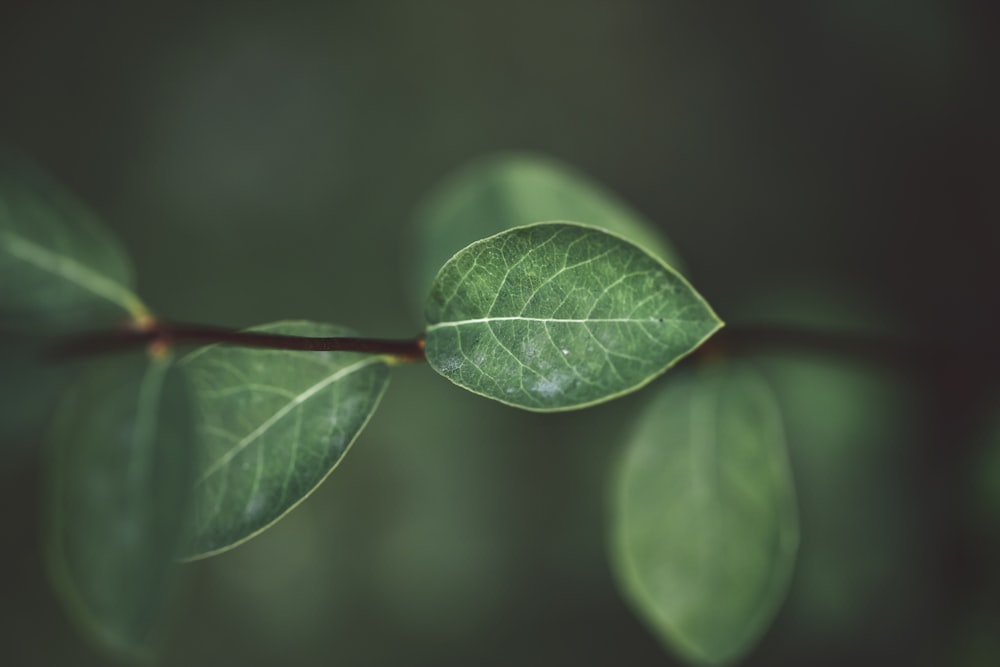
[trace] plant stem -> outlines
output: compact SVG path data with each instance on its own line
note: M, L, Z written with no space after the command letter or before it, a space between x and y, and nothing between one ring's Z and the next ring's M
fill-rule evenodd
M92 333L73 338L50 352L53 358L70 358L108 353L146 344L155 352L177 345L194 344L219 344L285 350L312 351L345 351L389 356L406 363L424 360L423 337L405 340L347 337L306 337L237 330L201 325L176 324L148 319L128 323L116 330ZM935 359L947 358L941 346L869 335L825 332L805 329L759 326L725 327L687 358L695 363L721 357L772 352L813 354L900 368L926 371Z
M157 321L147 321L140 323L130 323L117 330L88 334L72 339L53 350L52 356L59 358L96 355L116 351L133 346L145 345L160 347L187 344L219 344L285 350L314 351L347 351L391 356L401 361L418 361L424 358L423 339L394 340L348 337L307 337L237 330L201 325L176 324Z

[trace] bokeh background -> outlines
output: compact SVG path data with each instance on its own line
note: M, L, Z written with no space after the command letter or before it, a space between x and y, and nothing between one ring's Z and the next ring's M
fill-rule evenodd
M788 602L749 664L998 664L1000 493L997 363L998 175L997 9L993 3L938 0L802 0L767 3L571 0L483 2L193 2L95 3L5 1L0 6L0 144L37 161L91 205L123 240L135 260L140 293L164 318L236 326L297 317L347 324L373 336L404 337L420 331L407 291L412 212L428 189L465 162L497 150L531 150L566 161L609 187L663 228L684 257L695 285L733 326L744 320L875 326L948 345L949 372L904 373L816 359L760 359L790 402L787 424L803 520L802 555ZM164 665L348 665L671 664L671 658L618 598L604 547L609 473L643 395L581 413L551 416L523 414L463 393L422 366L398 368L383 405L342 466L315 495L272 530L233 552L192 566L166 646ZM39 554L39 439L37 429L24 428L4 441L0 482L0 663L11 665L104 665L107 660L76 633L46 584Z

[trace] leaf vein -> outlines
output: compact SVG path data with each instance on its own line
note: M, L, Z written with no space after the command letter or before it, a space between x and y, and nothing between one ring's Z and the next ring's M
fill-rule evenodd
M3 245L11 256L42 270L61 277L95 295L123 308L126 312L135 317L144 316L147 311L141 302L131 291L72 258L49 250L31 241L10 232L3 235Z
M283 406L251 432L244 437L211 465L205 471L198 481L199 485L222 468L248 446L254 442L291 411L336 381L367 366L380 361L380 357L373 356L362 360L341 369L311 386Z

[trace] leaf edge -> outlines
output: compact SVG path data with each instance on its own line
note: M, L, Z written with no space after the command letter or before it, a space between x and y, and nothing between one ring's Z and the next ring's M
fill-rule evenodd
M457 382L437 369L428 359L427 363L434 371L460 388L471 393L507 406L536 413L558 413L584 409L605 403L638 391L660 377L702 346L711 337L725 326L725 322L717 315L711 305L691 284L686 277L663 260L646 249L621 235L599 226L565 220L551 220L531 223L507 229L469 244L452 255L438 271L431 286L432 291L445 267L453 261L458 255L475 246L491 241L500 236L529 228L551 225L567 225L597 231L616 238L648 256L677 278L701 300L714 325L686 352L676 357L660 370L649 376L643 381L617 392L592 401L553 408L540 408L526 406L501 399L467 387ZM437 326L441 322L429 323L426 314L426 303L430 298L429 294L425 300L424 318L425 322L424 333L425 338L430 326Z
M385 377L371 409L354 435L346 445L340 457L310 489L270 521L239 539L219 548L177 558L178 563L192 563L223 554L243 545L271 528L315 493L318 489L341 464L345 459L377 410L388 388L392 363L390 355L369 355L371 360L365 367L371 364L380 363L384 366ZM294 323L323 324L314 321L298 319L299 320L282 320L246 328L240 331L259 331L262 327ZM215 343L198 348L177 361L178 367L183 370L185 361L221 344Z

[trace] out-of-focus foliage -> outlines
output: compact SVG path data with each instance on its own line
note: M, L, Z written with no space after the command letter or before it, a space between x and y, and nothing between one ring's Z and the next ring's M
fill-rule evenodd
M981 523L984 532L995 535L996 545L1000 549L1000 401L994 401L991 414L988 419L979 443L980 447L979 455L974 458L971 468L971 483L973 512L976 520Z
M114 326L131 315L141 315L145 309L132 291L132 268L117 239L86 206L25 161L3 153L0 144L0 441L6 445L0 458L34 445L63 385L72 379L72 369L47 358L61 336L75 331Z
M874 623L881 624L886 642L902 640L921 592L908 584L925 575L926 562L918 550L915 520L907 506L909 477L900 473L899 464L919 442L921 423L914 394L889 368L866 364L850 357L772 350L755 360L772 384L782 408L799 499L802 533L796 576L788 602L788 621L802 637L823 646L847 645ZM899 335L894 324L863 301L845 293L801 285L768 294L748 303L741 321L872 336Z
M150 659L162 638L162 624L169 602L175 597L176 561L184 545L196 447L187 382L169 358L149 359L144 353L134 353L93 364L68 394L55 417L51 433L47 484L46 559L56 591L77 622L95 638L97 646L119 657Z
M469 244L512 228L543 221L569 221L600 227L620 235L645 249L676 270L683 272L683 266L678 255L655 226L599 185L566 165L540 155L504 153L481 159L459 170L434 189L418 208L413 231L413 258L405 258L414 265L413 285L416 305L423 306L435 275L450 257Z
M984 548L976 560L976 577L972 590L963 598L946 631L950 635L955 662L963 667L986 667L1000 655L1000 637L996 634L997 602L1000 597L1000 402L995 395L988 405L989 412L977 423L975 442L977 449L967 463L965 473L969 481L964 501L967 522L971 532L982 540Z
M0 331L12 329L37 334L51 332L63 333L144 314L145 309L131 290L132 273L129 261L116 240L86 207L40 173L31 173L27 166L0 155L0 283L5 287L0 293Z
M408 298L415 285L400 274L414 254L408 224L426 191L453 169L486 152L522 148L554 156L605 184L677 242L703 294L726 319L752 297L813 280L862 288L919 336L939 335L976 361L938 390L918 378L885 376L890 390L859 393L870 415L888 404L896 416L874 436L854 438L847 469L873 470L839 496L843 477L795 463L810 451L791 423L787 431L800 494L803 563L821 531L857 531L838 566L857 571L876 557L899 565L875 591L903 591L836 630L800 604L797 577L788 603L748 664L915 664L931 655L953 663L937 629L957 621L954 584L983 543L963 534L947 500L961 494L970 476L950 474L969 448L958 435L959 404L935 401L972 385L996 338L999 233L993 170L997 104L993 5L943 1L790 3L778 13L761 4L564 0L487 5L450 0L437 4L292 1L278 5L159 3L105 5L11 1L0 3L0 141L34 157L101 214L133 254L143 297L165 318L237 326L289 318L344 322L375 335L408 336L421 330ZM602 557L601 481L638 404L630 398L575 415L526 415L468 394L422 367L405 367L338 474L273 529L229 554L191 566L195 580L162 662L166 665L327 665L335 654L344 664L510 665L530 657L546 664L664 664L662 648L619 600ZM38 479L37 432L0 442L0 515L5 527L0 663L106 665L68 626L45 582L37 551ZM906 534L865 543L872 512L885 512ZM842 502L860 485L872 505ZM976 627L996 627L996 613L985 609ZM900 384L918 400L895 403ZM980 663L996 663L986 643ZM809 528L818 515L834 527Z
M802 544L796 582L788 604L797 621L824 640L845 642L881 618L888 632L899 632L912 607L912 594L906 583L922 572L925 562L916 550L913 521L906 506L906 486L894 469L917 430L911 423L913 405L903 387L880 374L826 360L773 358L759 360L771 379L786 416L790 449L800 500L802 523Z
M694 664L729 665L753 650L785 599L794 564L799 538L794 485L788 463L781 411L766 382L750 369L723 365L668 378L663 389L643 412L623 454L618 476L614 479L611 541L616 570L623 591L638 614L678 656Z

